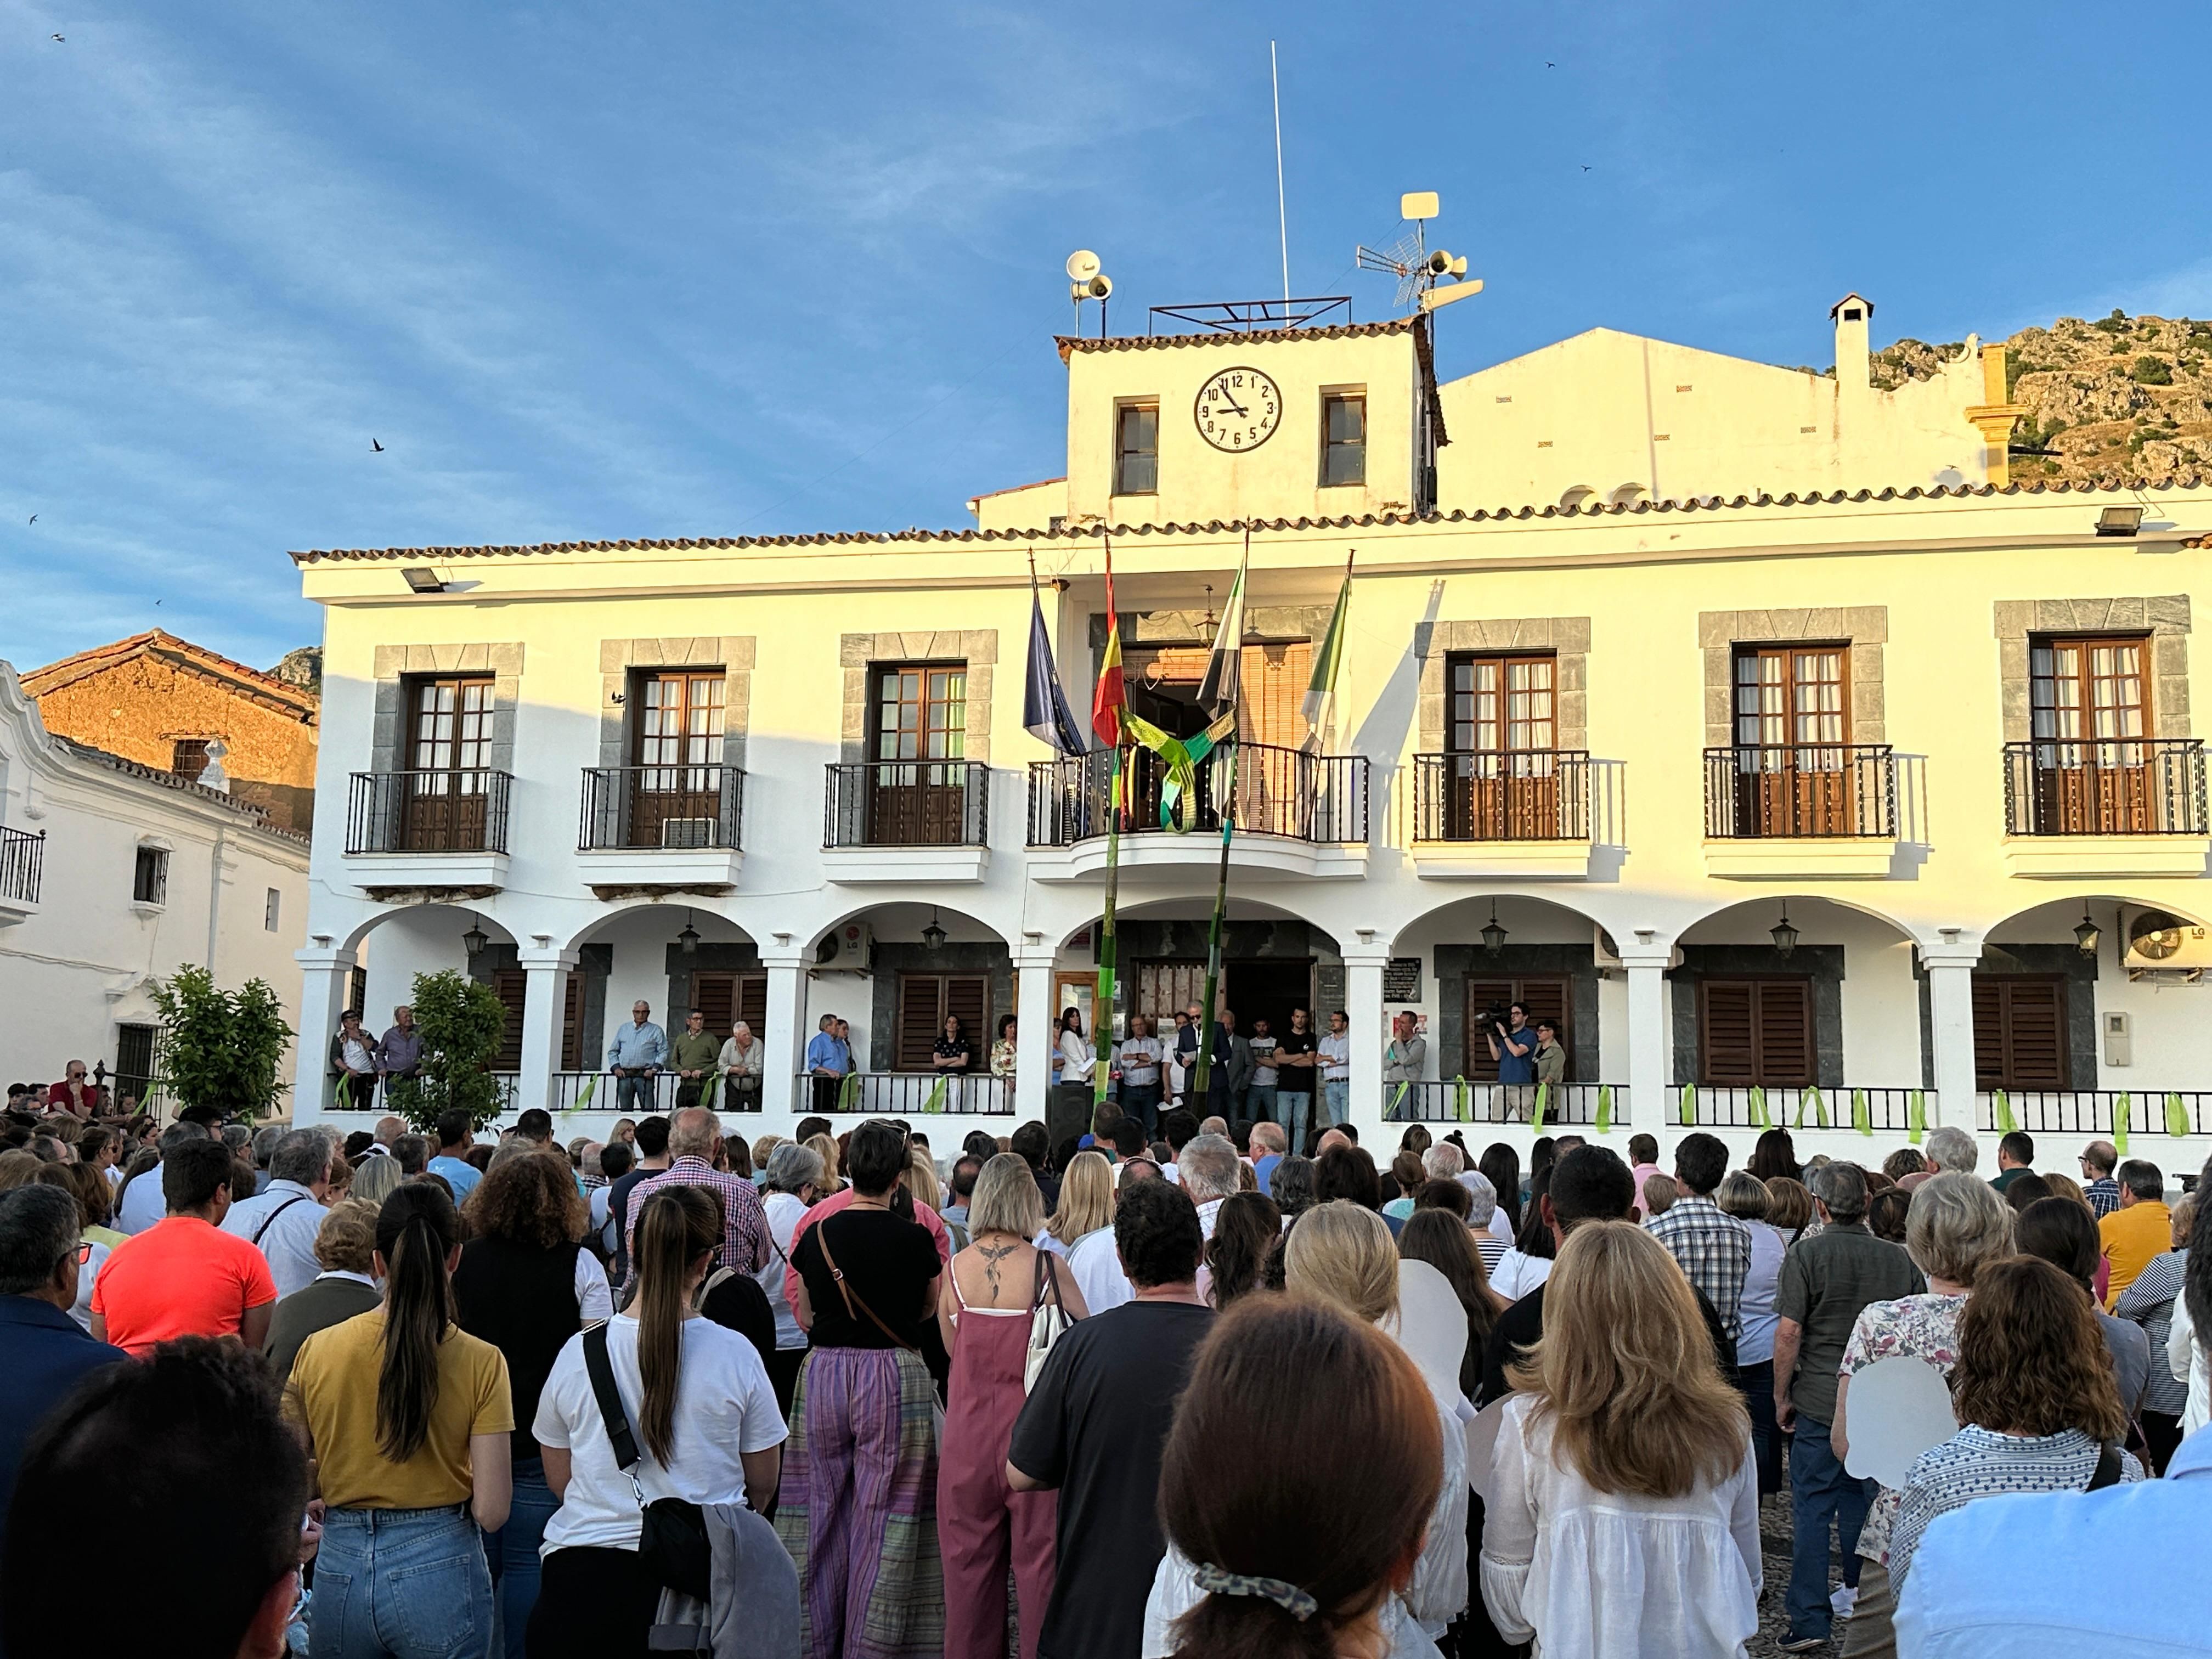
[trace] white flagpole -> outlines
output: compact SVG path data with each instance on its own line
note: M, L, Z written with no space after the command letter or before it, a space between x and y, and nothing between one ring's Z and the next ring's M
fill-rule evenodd
M1275 147L1278 174L1279 224L1281 249L1284 300L1287 307L1291 296L1288 269L1286 216L1280 119L1279 80L1277 67L1276 42L1270 40L1271 76L1273 94Z

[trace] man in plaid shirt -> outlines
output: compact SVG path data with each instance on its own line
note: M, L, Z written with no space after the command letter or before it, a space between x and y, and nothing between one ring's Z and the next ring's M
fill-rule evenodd
M1740 1308L1752 1252L1749 1226L1722 1211L1711 1195L1726 1175L1729 1154L1725 1144L1710 1133L1687 1135L1677 1146L1675 1178L1681 1195L1674 1206L1646 1224L1647 1231L1672 1253L1692 1285L1712 1304L1731 1344L1741 1337Z
M672 1119L667 1148L672 1161L668 1170L653 1173L635 1185L629 1195L625 1215L625 1252L633 1283L635 1277L635 1232L639 1219L652 1193L660 1187L696 1186L714 1190L723 1210L724 1243L718 1264L749 1274L764 1266L770 1253L770 1233L759 1194L750 1180L716 1168L723 1142L719 1120L713 1111L694 1107L678 1111Z
M2121 1207L2119 1187L2113 1175L2119 1158L2116 1146L2111 1141L2099 1140L2089 1143L2080 1156L2084 1196L2099 1218L2114 1212Z

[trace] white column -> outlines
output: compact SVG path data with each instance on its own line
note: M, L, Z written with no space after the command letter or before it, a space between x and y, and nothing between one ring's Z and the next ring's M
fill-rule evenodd
M1656 1133L1662 1124L1674 1120L1669 1111L1671 1035L1669 1031L1664 975L1671 962L1671 949L1625 949L1621 954L1627 981L1629 1118L1638 1129Z
M328 1050L346 1007L351 973L356 964L356 951L331 946L326 934L295 955L303 971L299 1030L295 1040L295 1079L293 1102L293 1121L300 1126L321 1118L329 1110Z
M760 958L767 970L765 1051L763 1065L763 1112L771 1115L799 1113L795 1079L801 1065L807 1033L804 1029L806 1006L807 969L812 953L803 950L763 949Z
M1947 1121L1973 1133L1977 1121L1972 974L1981 956L1978 945L1971 947L1954 945L1922 949L1922 961L1929 983L1933 1072L1936 1096L1927 1115L1930 1125Z
M574 1103L556 1098L552 1079L560 1065L568 975L578 964L578 952L558 951L543 944L520 949L517 957L526 974L526 996L516 1096L517 1111L538 1109L550 1110ZM584 1056L586 1067L595 1068L599 1056ZM611 1099L603 1104L611 1109L614 1103Z
M1353 1121L1370 1133L1382 1122L1386 1106L1381 1073L1384 1048L1390 1038L1384 1011L1383 974L1390 955L1388 946L1362 944L1342 951L1346 970L1346 1011L1349 1016L1349 1109Z
M1018 1008L1015 1118L1017 1122L1045 1116L1051 1087L1051 1064L1056 1012L1053 1006L1053 981L1057 953L1048 947L1012 952L1018 979Z

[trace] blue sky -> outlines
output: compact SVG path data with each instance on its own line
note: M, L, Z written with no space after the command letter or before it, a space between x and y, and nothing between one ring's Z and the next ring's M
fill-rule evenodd
M319 635L289 549L963 525L967 496L1061 470L1066 253L1092 246L1118 284L1114 320L1139 329L1147 304L1265 295L1279 288L1267 43L1280 40L1292 284L1386 313L1389 284L1349 270L1353 243L1393 237L1401 190L1440 191L1439 240L1468 256L1488 291L1443 316L1440 368L1454 375L1600 324L1784 363L1828 362L1826 306L1853 287L1877 300L1876 338L1990 337L2062 314L2212 313L2212 215L2197 105L2167 69L2206 61L2212 18L2200 5L1574 3L1411 7L1127 3L1109 7L676 4L53 4L0 1L0 654L21 667L155 624L260 665Z

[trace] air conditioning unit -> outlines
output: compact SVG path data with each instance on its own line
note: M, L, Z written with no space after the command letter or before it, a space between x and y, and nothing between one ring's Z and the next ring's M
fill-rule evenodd
M711 848L716 844L718 823L712 817L664 818L661 824L661 847L665 849L693 849Z
M1608 931L1593 923L1593 943L1595 966L1601 978L1610 978L1622 973L1623 967L1615 942Z
M839 970L865 973L870 969L872 959L872 934L869 925L863 921L848 921L830 936L835 945L835 953L823 957L823 965Z
M2194 979L2198 971L2212 965L2212 930L2164 911L2123 907L2123 966L2131 973L2154 973L2161 977L2187 975Z

